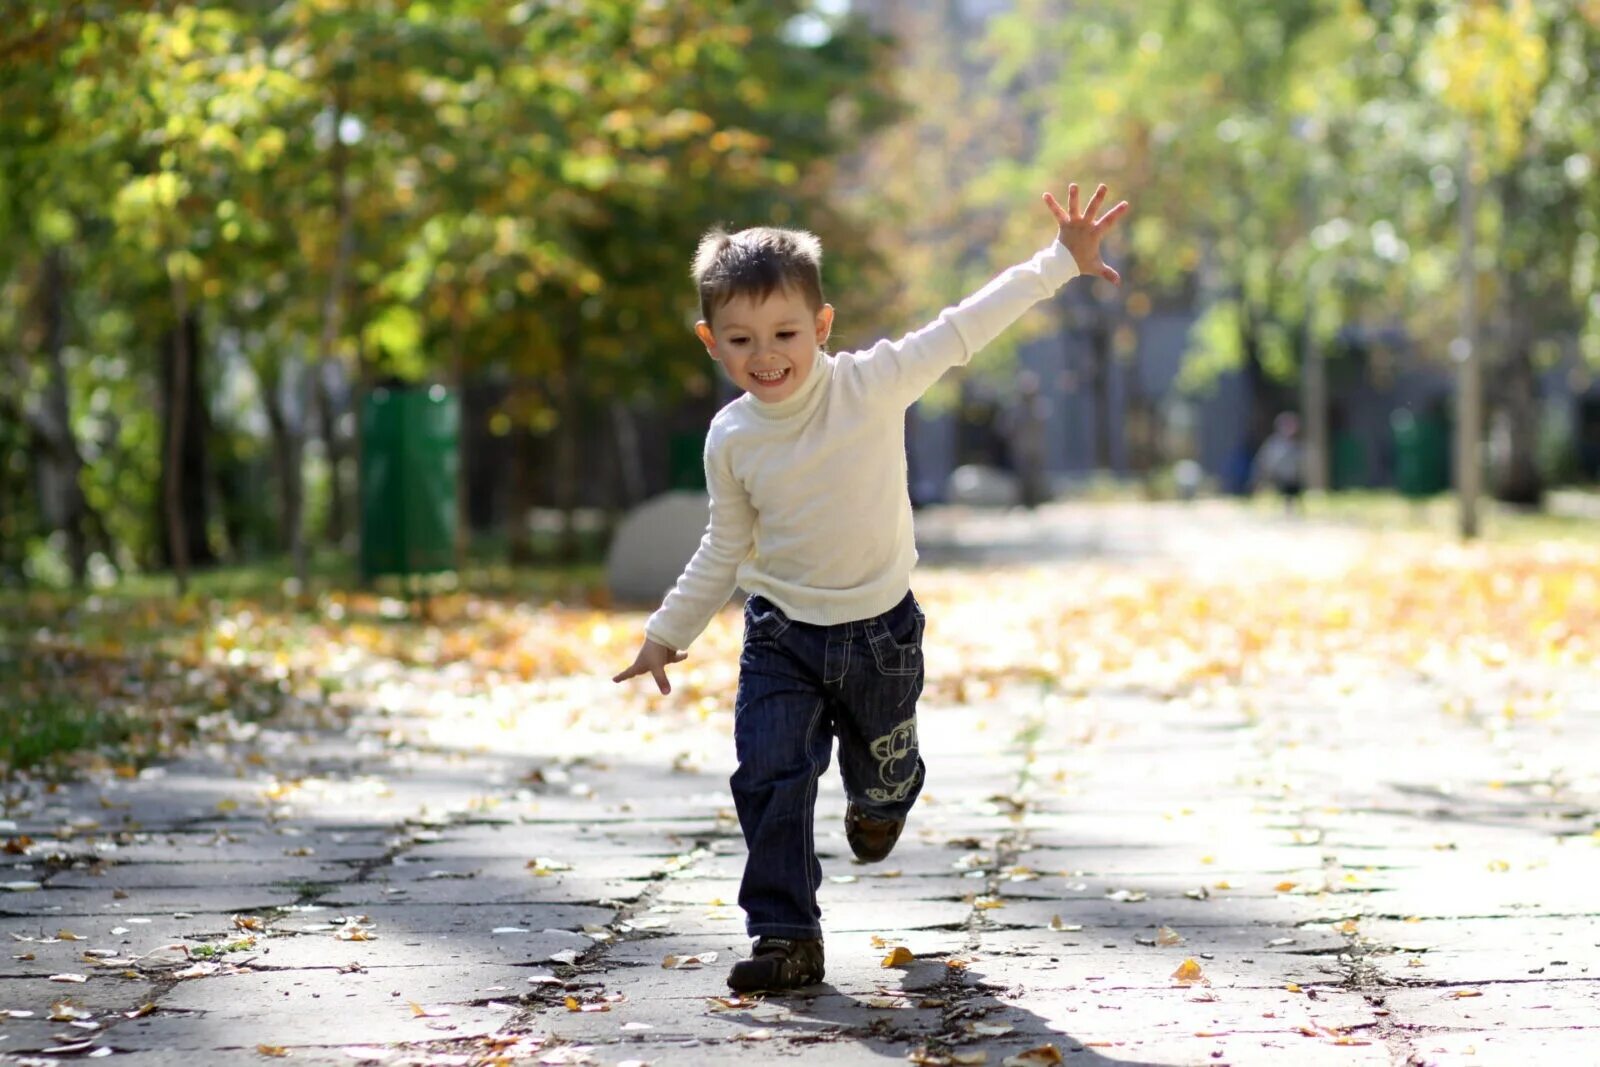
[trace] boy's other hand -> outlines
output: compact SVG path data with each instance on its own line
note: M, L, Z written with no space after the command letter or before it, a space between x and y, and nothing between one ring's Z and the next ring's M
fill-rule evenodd
M1100 245L1104 236L1130 207L1127 201L1120 201L1097 219L1093 217L1105 198L1108 189L1103 183L1098 186L1084 209L1079 211L1079 187L1075 182L1068 185L1068 203L1066 209L1048 192L1044 193L1044 201L1058 222L1058 238L1073 256L1081 273L1101 277L1115 284L1120 284L1120 273L1104 263L1100 256Z
M676 650L647 638L642 645L633 664L613 678L613 682L621 682L633 677L647 673L653 676L662 694L670 694L671 687L666 675L665 667L671 664L680 662L687 658L687 653Z

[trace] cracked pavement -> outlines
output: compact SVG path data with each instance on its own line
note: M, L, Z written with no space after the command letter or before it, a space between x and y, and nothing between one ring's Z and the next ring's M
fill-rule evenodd
M828 982L798 995L730 998L722 975L747 946L735 900L743 853L726 788L732 752L724 717L709 711L608 728L523 709L537 727L505 738L439 728L440 679L411 678L435 699L402 701L406 670L353 667L342 728L314 712L239 731L161 766L58 785L8 786L0 816L0 1063L66 1062L94 1055L130 1065L288 1062L700 1064L771 1059L836 1064L1000 1062L1048 1043L1067 1064L1462 1064L1591 1062L1600 1032L1600 688L1591 669L1515 661L1447 680L1418 670L1257 677L1242 696L1011 681L955 701L927 698L919 720L929 785L894 855L876 866L850 860L836 771L825 778L818 805ZM1147 511L1051 509L1036 516L931 515L923 523L928 583L974 582L988 545L1038 560L1040 580L1067 583L1114 544L1120 567L1319 559L1369 551L1359 535L1222 513L1152 524ZM587 679L562 699L614 700L608 681ZM1535 691L1560 714L1512 714ZM896 945L914 958L884 967Z

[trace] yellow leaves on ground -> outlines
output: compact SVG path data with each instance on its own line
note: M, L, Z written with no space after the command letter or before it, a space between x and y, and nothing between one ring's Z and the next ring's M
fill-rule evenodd
M1445 678L1530 661L1581 668L1600 664L1600 546L1553 543L1462 547L1413 536L1307 532L1290 559L1239 566L1134 569L1112 562L1075 563L1067 568L993 568L919 571L916 590L931 619L926 692L929 703L982 700L1010 683L1047 681L1065 693L1124 688L1172 696L1216 694L1273 677L1355 676L1399 667ZM0 696L25 703L68 677L73 702L110 708L138 734L117 754L85 753L78 757L111 776L137 775L138 759L229 728L232 715L293 714L294 698L311 697L305 707L347 706L339 691L375 670L406 668L399 695L418 715L427 740L475 747L514 731L540 743L552 728L653 732L731 717L742 632L737 610L722 612L696 643L692 659L673 668L673 694L663 697L650 684L610 685L638 648L645 612L611 610L579 589L568 605L455 593L430 597L425 618L412 617L400 601L364 592L327 593L303 612L290 605L240 599L158 607L109 601L70 633L58 632L50 611L21 620L25 631L46 635L30 644L15 691ZM1444 714L1498 714L1517 724L1561 715L1559 701L1527 693L1496 709L1474 709L1464 700L1443 705ZM299 801L300 787L286 779L260 797L268 806ZM215 805L222 814L242 813L255 799L227 797ZM102 667L57 671L52 661L69 659ZM449 700L423 692L448 680ZM1029 880L1034 871L1005 870L1007 881ZM456 700L465 691L490 694L479 700Z
M1207 981L1198 962L1192 958L1186 958L1172 974L1172 978L1181 984L1187 985Z
M258 1044L255 1048L256 1052L263 1056L275 1058L281 1058L289 1056L288 1048L281 1046L262 1044Z
M916 956L904 945L896 945L881 961L880 966L884 968L901 967L914 961Z
M1002 1061L1002 1067L1051 1067L1064 1063L1060 1052L1054 1044L1045 1044L1008 1057Z

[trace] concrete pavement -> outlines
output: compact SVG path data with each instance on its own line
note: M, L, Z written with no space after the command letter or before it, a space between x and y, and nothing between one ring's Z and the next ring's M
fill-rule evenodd
M0 816L0 1063L66 1062L92 1055L127 1065L289 1063L894 1063L1245 1064L1600 1063L1600 689L1592 671L1533 663L1506 664L1448 685L1419 671L1254 678L1246 696L1025 682L924 705L920 729L931 778L895 855L873 867L852 862L842 832L843 798L831 771L818 804L829 981L802 995L730 998L722 975L747 946L735 900L743 853L725 784L732 767L724 715L712 708L624 723L570 712L616 699L608 680L576 679L522 712L528 729L492 740L447 725L482 695L443 672L351 661L348 728L327 729L317 712L214 739L187 757L127 778L114 772L54 788L8 786ZM1116 566L1168 566L1202 559L1359 558L1360 538L1215 513L1157 537L1145 510L1095 512L1100 543L1142 547ZM1003 521L970 544L1084 539L1067 511ZM1042 573L1069 583L1087 553L1065 552ZM1560 714L1506 714L1534 694ZM927 583L977 582L976 574L928 569ZM953 537L972 522L940 515ZM885 967L897 946L912 958Z

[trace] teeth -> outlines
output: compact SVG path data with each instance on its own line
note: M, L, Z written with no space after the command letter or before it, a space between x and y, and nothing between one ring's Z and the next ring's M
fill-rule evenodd
M768 382L774 382L781 379L786 372L782 371L764 373L760 372L752 372L754 377L761 381Z

